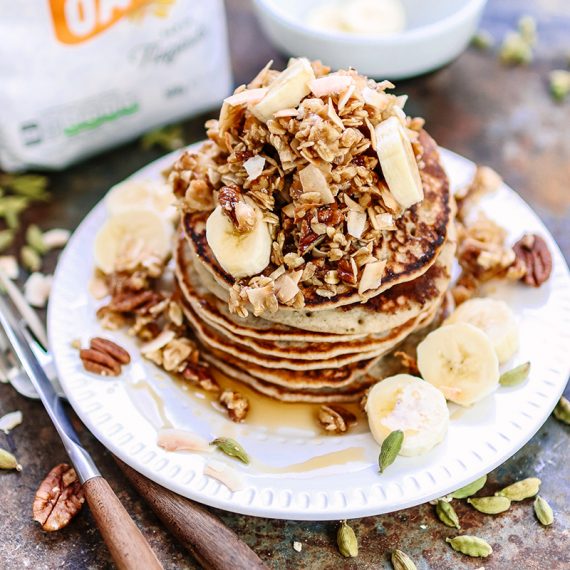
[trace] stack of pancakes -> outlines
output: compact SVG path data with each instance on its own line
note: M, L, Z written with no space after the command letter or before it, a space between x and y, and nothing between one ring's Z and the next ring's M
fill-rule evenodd
M317 295L309 288L303 291L306 305L301 309L280 305L277 311L256 317L251 314L244 318L231 312L228 307L229 291L236 281L217 262L207 243L205 225L208 214L203 212L184 214L175 255L177 283L185 315L201 346L203 358L223 373L265 394L283 401L346 402L359 400L367 388L384 375L383 359L411 334L429 325L436 315L449 284L455 251L451 198L447 178L441 165L436 144L423 130L420 137L424 151L420 170L425 200L406 211L397 222L398 232L388 232L384 245L387 261L385 275L379 288L360 296L354 291L327 298Z

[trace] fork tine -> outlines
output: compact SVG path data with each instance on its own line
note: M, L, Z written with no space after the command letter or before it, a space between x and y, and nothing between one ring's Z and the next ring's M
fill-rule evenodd
M44 326L37 314L28 303L16 285L6 276L4 272L0 268L0 282L4 287L8 296L32 332L46 351L48 344L46 331Z

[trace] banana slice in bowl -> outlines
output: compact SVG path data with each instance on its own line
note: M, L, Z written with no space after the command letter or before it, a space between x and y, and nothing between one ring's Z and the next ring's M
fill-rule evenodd
M417 361L419 370L423 378L442 392L446 399L463 406L469 406L482 399L495 390L499 382L499 361L491 342L485 333L471 324L459 322L445 325L431 332L417 347Z
M415 456L428 452L445 438L449 421L449 411L443 394L435 387L419 378L406 374L400 374L384 379L375 384L369 392L367 399L366 408L370 429L374 438L380 445L389 434L396 430L403 430L404 438L400 454L404 456Z
M470 324L481 330L488 336L501 364L509 360L517 351L519 347L519 334L517 322L513 312L505 302L489 298L473 298L461 304L446 320L443 325L461 322Z

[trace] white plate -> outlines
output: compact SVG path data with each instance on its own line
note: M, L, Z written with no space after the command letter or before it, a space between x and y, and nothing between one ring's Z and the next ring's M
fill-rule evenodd
M204 404L190 391L185 392L171 379L153 365L141 359L131 338L126 333L102 331L95 318L96 304L86 291L93 270L92 239L107 215L101 202L82 222L60 258L50 302L48 319L50 342L63 387L73 407L92 433L112 452L142 474L177 493L205 504L243 514L286 519L320 520L350 518L379 514L413 506L443 495L488 472L508 459L534 435L553 409L567 381L570 370L568 352L570 333L570 280L567 266L558 248L541 221L514 191L505 186L482 204L487 214L508 228L511 240L528 230L545 236L553 255L554 267L550 280L538 290L520 285L498 285L491 296L507 300L520 320L521 350L510 365L529 360L533 363L529 380L519 387L503 388L465 412L453 410L448 436L443 443L423 457L400 458L381 476L377 470L378 447L368 432L328 437L314 430L232 424L224 415ZM156 446L156 429L163 413L175 427L194 430L207 438L224 434L237 438L257 461L246 467L229 458L227 462L243 473L246 488L234 493L217 481L203 475L204 455L166 452ZM105 379L84 372L71 341L79 337L86 339L99 334L114 338L131 352L133 363L120 379ZM454 187L465 184L473 174L474 164L444 149L443 158ZM298 464L317 456L340 452L349 448L345 456L353 459L310 471L282 473L278 468ZM159 177L163 168L173 162L172 154L142 169L133 177ZM155 397L145 387L151 385ZM217 452L216 459L227 460Z

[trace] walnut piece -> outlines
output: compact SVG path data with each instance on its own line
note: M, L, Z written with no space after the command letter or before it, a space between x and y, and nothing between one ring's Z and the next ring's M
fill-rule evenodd
M53 468L42 482L36 492L33 507L33 519L42 525L43 530L50 532L58 530L67 526L73 517L80 511L85 500L82 487L73 468L63 463Z
M98 337L91 339L89 348L80 350L79 354L85 370L103 376L119 376L122 370L122 365L130 364L130 356L127 351L112 341Z
M324 405L320 407L317 417L320 425L326 432L338 434L347 432L350 427L356 425L357 421L356 416L348 410L340 406L334 405Z
M411 356L407 353L399 350L394 352L394 356L399 360L403 367L407 369L409 374L414 375L419 375L419 371L416 359Z
M202 364L192 362L187 364L186 368L182 372L184 379L196 384L203 390L211 392L220 392L220 387L216 380L213 377L209 366Z
M227 411L229 418L236 423L242 422L245 418L249 410L249 403L248 399L238 392L226 388L219 396L219 402Z
M552 258L547 245L543 238L535 234L525 234L513 247L516 256L516 260L524 267L524 273L520 279L526 284L530 286L537 287L541 286L550 276L552 269Z

